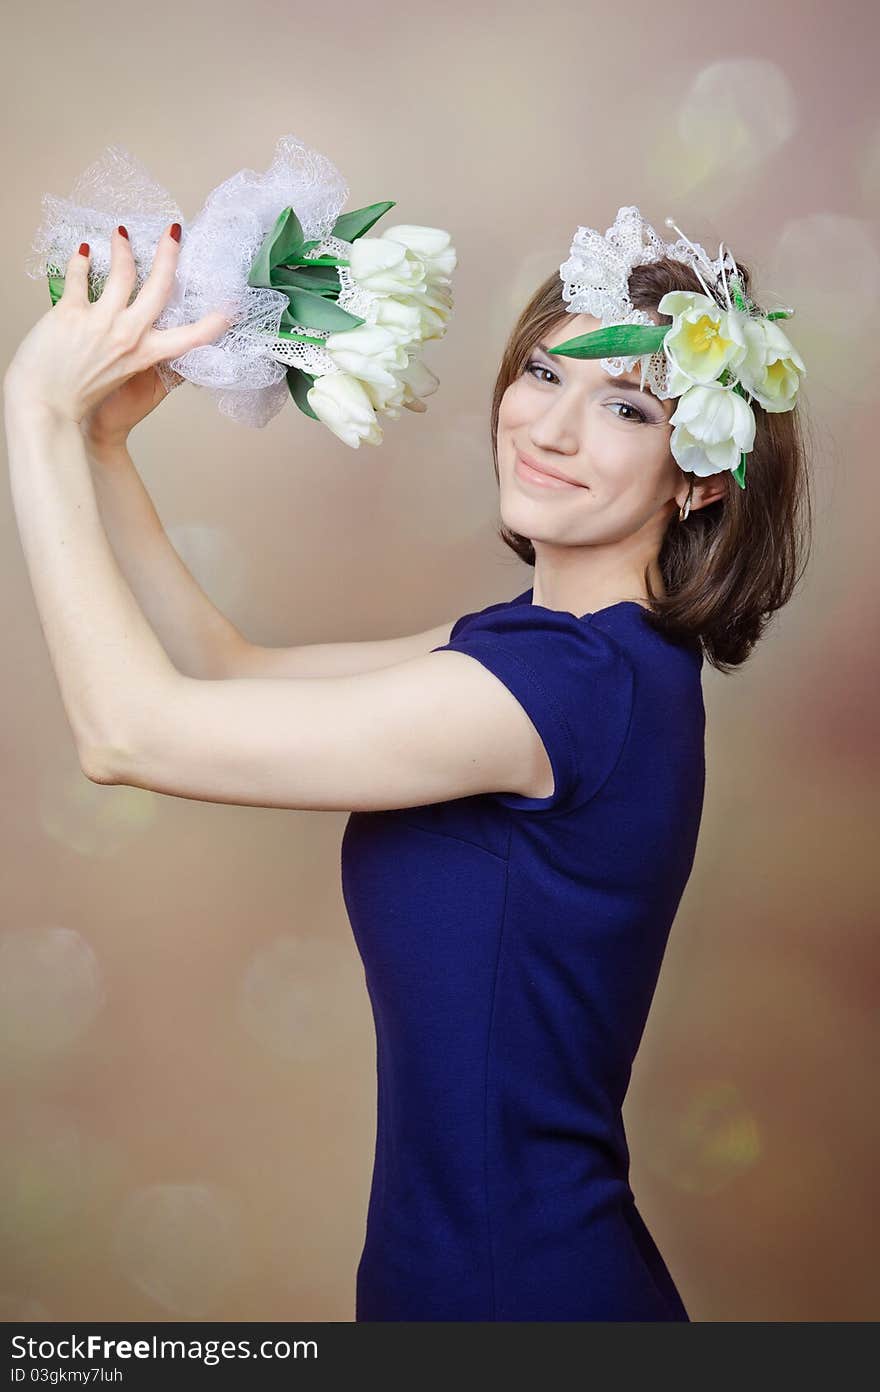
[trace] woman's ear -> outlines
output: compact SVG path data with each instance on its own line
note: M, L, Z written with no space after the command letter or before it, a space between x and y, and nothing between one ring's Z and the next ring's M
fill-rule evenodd
M694 481L694 489L691 499L691 512L727 496L727 477L731 471L725 470ZM686 489L680 501L680 506L684 504L687 494Z

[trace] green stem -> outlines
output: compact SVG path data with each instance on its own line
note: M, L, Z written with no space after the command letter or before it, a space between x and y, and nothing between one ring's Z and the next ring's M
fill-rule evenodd
M279 329L277 329L277 336L291 341L298 341L323 346L326 340ZM267 337L275 337L276 335L263 335Z
M288 257L283 264L290 267L299 266L350 266L350 260L335 258L328 255L323 255L318 257Z

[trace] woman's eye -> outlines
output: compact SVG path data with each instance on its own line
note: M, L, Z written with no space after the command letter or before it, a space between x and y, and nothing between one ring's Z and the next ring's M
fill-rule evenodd
M620 416L617 418L633 421L638 421L644 423L646 419L645 415L637 408L633 407L630 403L622 402L613 402L608 404L612 407L618 406L626 410L633 412L634 414L630 416Z
M527 369L526 370L534 376L535 374L533 371L534 368L537 372L544 372L556 380L555 374L549 369L548 369L542 364L536 361L530 361L527 365Z

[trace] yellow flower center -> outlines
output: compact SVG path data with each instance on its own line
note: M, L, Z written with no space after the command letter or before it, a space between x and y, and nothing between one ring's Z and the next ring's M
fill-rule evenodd
M719 330L716 322L707 316L703 316L690 326L688 336L692 350L696 352L707 352L713 345L713 340L718 337Z
M720 334L719 323L705 314L695 321L685 321L682 326L685 353L704 358L711 371L719 371L726 358L728 350L732 342Z

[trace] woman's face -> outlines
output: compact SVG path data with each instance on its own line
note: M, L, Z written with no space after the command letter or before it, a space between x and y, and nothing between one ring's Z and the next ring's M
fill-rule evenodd
M675 508L675 490L687 492L687 481L671 454L669 418L677 405L674 399L663 401L638 389L639 367L616 378L605 373L599 360L548 355L535 345L522 374L507 387L500 405L497 434L501 521L511 530L535 542L568 545L611 543L645 530L657 532L658 543ZM600 321L587 314L565 314L564 321L542 339L548 348L601 327ZM517 459L524 455L538 466L550 466L575 484L543 483L521 471Z

